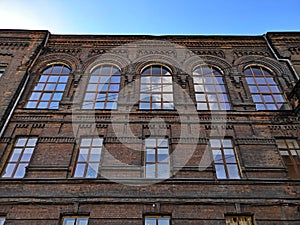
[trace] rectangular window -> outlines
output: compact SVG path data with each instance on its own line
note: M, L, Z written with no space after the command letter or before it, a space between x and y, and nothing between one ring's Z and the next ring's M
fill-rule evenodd
M164 138L150 138L145 140L145 177L148 178L169 178L170 174L169 149L168 139Z
M254 225L252 216L243 216L237 215L239 216L226 216L226 225Z
M210 145L212 150L213 158L213 162L215 167L217 179L240 179L240 175L239 168L232 141L231 139L221 139L213 138L215 139L210 139Z
M0 66L0 77L2 77L5 71L6 67L4 66ZM0 225L1 225L1 224L0 223Z
M288 169L289 177L292 178L300 178L300 149L298 144L296 140L294 139L277 139L276 142L278 146L280 153L284 161L286 166Z
M88 225L88 218L84 217L65 217L64 216L62 225Z
M0 225L4 225L5 221L5 218L1 217L0 218Z
M97 137L86 137L81 139L78 156L77 159L76 166L74 174L74 178L75 177L96 178L98 174L99 164L100 164L102 148L103 144L103 138Z
M37 137L20 137L22 138L18 138L16 142L11 155L6 166L4 171L2 175L3 178L22 178L25 176L26 168L28 165L30 161L35 147L38 139Z
M146 216L145 219L145 225L170 225L170 217L162 216Z

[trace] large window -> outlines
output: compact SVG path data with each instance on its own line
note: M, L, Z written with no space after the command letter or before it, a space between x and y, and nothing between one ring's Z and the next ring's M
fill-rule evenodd
M284 97L282 92L279 87L276 83L273 76L270 72L262 67L258 66L251 66L244 71L246 78L247 83L257 110L272 110L285 109L282 107L287 107L286 101Z
M103 141L103 138L97 137L86 137L81 139L77 161L74 174L74 177L96 178L98 174L99 164L100 164Z
M289 176L292 178L300 178L300 149L298 144L296 140L294 139L277 139L276 142L278 146L280 153L284 161L286 166L288 169Z
M59 103L61 100L67 84L69 76L70 69L63 65L53 65L44 70L32 92L26 105L26 108L50 109L59 109Z
M84 217L65 217L64 216L62 225L88 225L88 218Z
M145 219L145 225L170 225L170 217L162 216L146 216Z
M149 138L145 140L145 177L148 178L169 178L170 174L170 165L169 154L168 139L162 138Z
M230 104L227 89L224 82L224 78L220 71L212 66L205 65L197 66L193 72L193 78L195 94L197 105L197 110L230 110Z
M226 216L226 225L254 225L252 216L236 215L232 215L230 216Z
M213 138L215 139L210 139L210 145L212 150L213 158L213 162L215 167L217 179L240 179L239 167L238 164L234 149L233 144L231 139L223 139Z
M117 104L120 86L121 74L120 70L114 66L110 65L101 65L93 70L89 80L84 98L82 106L83 109L117 109Z
M35 147L37 142L37 138L35 137L20 137L22 138L18 138L15 144L11 155L6 166L4 171L2 175L3 178L23 178L25 175L27 165L28 166L32 156Z
M171 74L168 69L162 66L153 66L148 67L142 72L140 86L140 109L161 110L173 110L174 108L173 91L172 78Z

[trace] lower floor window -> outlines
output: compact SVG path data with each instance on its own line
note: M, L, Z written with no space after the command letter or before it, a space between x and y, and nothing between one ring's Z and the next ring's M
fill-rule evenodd
M148 178L165 178L165 179L170 177L170 163L169 156L168 139L164 138L149 138L145 140L145 177Z
M254 225L252 216L247 216L234 215L230 216L226 216L226 225Z
M218 179L240 179L240 175L238 162L236 156L234 149L234 147L231 139L226 139L212 138L214 139L210 139L210 144L212 151L213 157L213 161L216 172L216 175Z
M19 137L16 142L11 155L6 166L4 171L2 175L3 178L23 178L25 175L26 171L26 167L28 166L32 156L35 147L37 142L37 138L35 137Z
M160 216L149 216L145 217L145 225L170 225L170 217Z
M76 166L74 174L74 178L75 177L96 178L98 175L98 171L101 158L101 154L103 142L103 138L97 137L86 137L81 139L78 156L77 159Z
M0 218L0 225L4 225L5 221L5 218Z
M61 225L88 225L88 218L80 217L64 217L63 220L63 224Z
M298 144L296 140L292 139L277 139L276 142L278 146L280 154L281 155L288 170L289 177L293 179L295 179L300 178L300 149Z

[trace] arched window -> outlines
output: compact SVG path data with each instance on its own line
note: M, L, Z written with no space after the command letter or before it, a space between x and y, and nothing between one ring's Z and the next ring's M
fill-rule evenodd
M172 78L171 74L168 69L162 66L158 65L154 65L146 68L142 73L140 85L140 109L161 110L173 110L174 108L173 91Z
M93 70L88 82L87 88L85 94L82 106L82 109L117 109L117 104L120 86L121 74L120 70L116 67L112 65L101 65Z
M248 86L250 91L257 110L276 110L281 109L286 102L283 96L283 94L270 72L264 68L260 66L249 66L244 72Z
M220 71L215 68L211 66L205 65L197 66L193 72L193 78L195 94L197 105L197 110L230 110L231 106L230 105L227 89L224 82L224 78Z
M57 64L53 65L44 70L38 82L31 93L28 101L25 108L51 109L58 109L59 103L61 100L67 84L70 72L70 69L64 65Z

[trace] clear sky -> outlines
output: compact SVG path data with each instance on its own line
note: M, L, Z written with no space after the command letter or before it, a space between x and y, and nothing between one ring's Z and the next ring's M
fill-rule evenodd
M52 33L57 34L151 34L155 35L168 34L231 34L236 35L240 34L249 35L263 34L269 31L300 31L300 0L0 0L0 29L39 29L48 30Z

